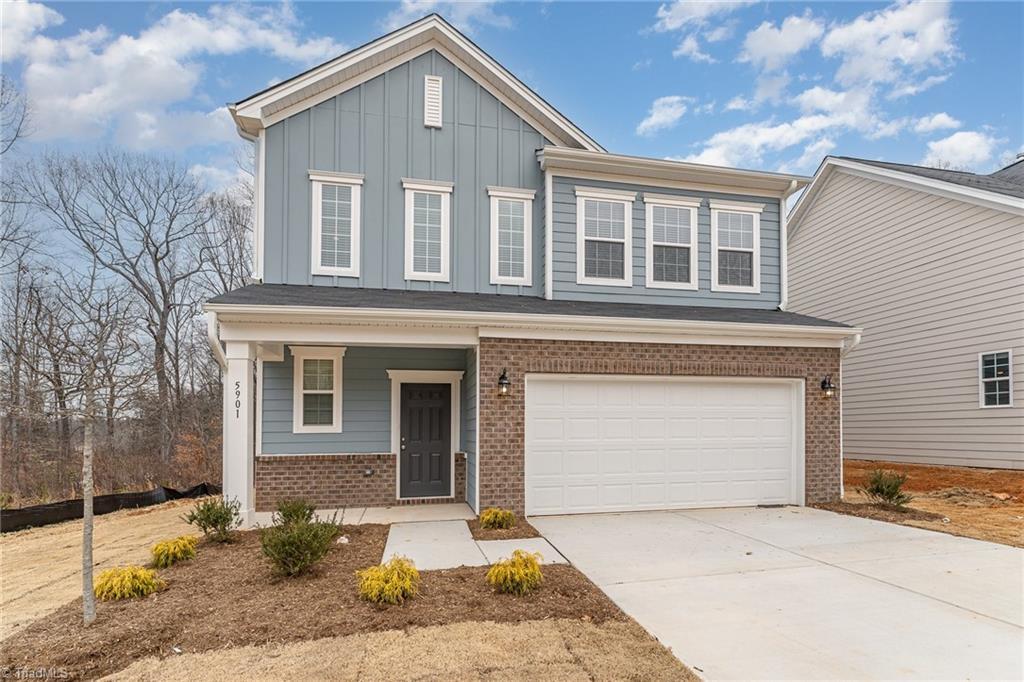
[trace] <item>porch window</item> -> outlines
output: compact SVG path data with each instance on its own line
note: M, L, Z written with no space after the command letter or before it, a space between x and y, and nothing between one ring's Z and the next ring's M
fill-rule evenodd
M342 429L342 360L345 348L323 348L295 347L291 349L293 357L293 378L294 384L293 433L340 433Z
M617 286L632 286L632 254L631 250L632 208L636 193L586 188L576 188L577 204L577 283Z
M535 192L531 190L495 187L487 187L490 199L491 227L490 233L491 243L491 283L529 286L532 282L532 265L531 260L532 238L532 209Z
M760 214L763 206L751 204L737 204L711 201L712 260L712 291L760 293Z
M452 183L403 179L406 196L405 235L405 279L448 282L450 278L449 272L450 244L450 197L453 187Z
M362 175L311 171L310 176L312 184L312 255L311 273L316 274L353 277L359 277L360 249L360 212Z
M663 197L645 193L646 268L647 276L646 286L650 288L697 289L697 216L700 200L677 197Z
M1012 352L1008 350L996 352L982 353L979 358L980 402L980 407L1012 407Z

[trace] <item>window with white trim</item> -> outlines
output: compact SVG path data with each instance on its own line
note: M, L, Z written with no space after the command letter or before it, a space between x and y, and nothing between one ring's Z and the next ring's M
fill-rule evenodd
M737 204L711 202L712 260L712 291L760 293L760 214L763 207L759 205Z
M346 348L336 347L292 347L293 365L293 433L340 433L342 429L342 361Z
M312 190L312 237L311 270L313 274L359 277L361 223L360 219L362 175L310 171Z
M1003 407L1012 406L1012 351L1002 351L979 354L980 407Z
M450 197L453 187L452 183L403 179L406 197L405 234L405 278L409 280L439 281L448 282L450 262Z
M657 196L645 194L646 262L647 286L651 288L698 289L697 240L697 217L700 200Z
M632 210L635 193L577 188L577 283L619 286L632 286L632 259L631 252Z
M514 188L488 187L487 191L490 198L491 244L491 283L529 286L532 282L532 219L534 191Z

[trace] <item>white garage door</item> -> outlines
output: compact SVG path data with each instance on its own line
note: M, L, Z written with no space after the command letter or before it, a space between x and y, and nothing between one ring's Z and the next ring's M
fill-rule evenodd
M530 375L526 382L526 512L535 515L636 510L803 503L803 471L802 387L798 381L781 380L658 378Z

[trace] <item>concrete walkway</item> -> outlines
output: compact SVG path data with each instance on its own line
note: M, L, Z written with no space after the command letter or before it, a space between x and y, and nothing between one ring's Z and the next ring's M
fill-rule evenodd
M431 521L400 523L392 523L382 558L385 562L395 555L404 556L412 560L419 570L447 569L462 566L484 566L510 556L516 548L542 554L542 563L566 563L565 559L543 538L485 541L475 541L465 520L451 521Z
M714 679L1024 679L1024 550L965 538L811 509L791 508L774 509L729 509L531 518L531 523L569 560L688 665Z
M352 507L333 509L317 509L315 513L318 519L326 521L335 519L337 523L348 525L371 524L386 524L410 522L464 520L475 519L476 515L466 503L446 503L444 504L398 505L382 507ZM253 525L264 526L272 525L273 512L256 512L253 516Z

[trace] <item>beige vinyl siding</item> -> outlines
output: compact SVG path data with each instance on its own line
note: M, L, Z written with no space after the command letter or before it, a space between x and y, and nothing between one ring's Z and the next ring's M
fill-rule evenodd
M844 322L865 328L861 344L844 359L840 389L843 402L844 456L853 458L1024 469L1024 217L837 171L824 186L789 240L789 310ZM1013 350L1013 407L979 408L978 353Z

